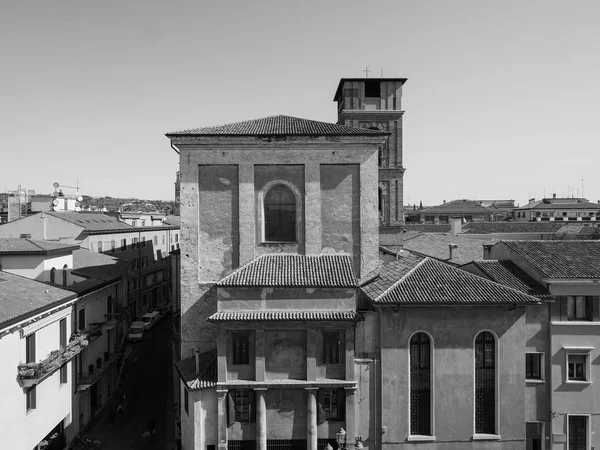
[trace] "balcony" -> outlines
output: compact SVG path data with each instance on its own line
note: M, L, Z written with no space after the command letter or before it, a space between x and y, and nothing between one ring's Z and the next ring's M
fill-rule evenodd
M57 370L63 365L69 361L82 351L89 344L89 331L85 330L74 334L70 338L69 343L63 348L51 352L45 359L40 362L22 363L18 364L18 378L21 385L25 388L38 384Z
M78 373L77 382L77 389L80 391L87 389L93 385L109 367L119 360L123 356L123 352L113 352L115 353L104 352L104 358L98 358L96 365L90 364L87 372Z

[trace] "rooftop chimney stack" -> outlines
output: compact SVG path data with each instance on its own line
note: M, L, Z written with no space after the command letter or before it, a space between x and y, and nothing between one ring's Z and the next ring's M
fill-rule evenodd
M450 219L451 229L451 234L452 236L456 236L462 232L462 218L460 217L453 217Z
M460 246L457 244L449 244L449 260L452 260L453 258L453 250L458 248Z
M483 244L483 259L486 260L490 260L491 258L491 249L493 245L494 244L484 243Z

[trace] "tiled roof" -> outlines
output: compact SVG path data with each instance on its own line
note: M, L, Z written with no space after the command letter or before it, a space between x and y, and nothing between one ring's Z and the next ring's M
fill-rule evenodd
M213 350L199 354L200 372L196 373L196 357L183 359L175 364L182 380L191 391L215 387L218 381L217 370L217 350Z
M371 298L363 286L363 292L376 304L421 305L483 305L506 304L538 304L539 300L516 290L485 279L430 258L425 258L394 283L390 285L382 294Z
M365 295L372 299L376 299L382 295L387 289L411 270L419 263L423 261L424 257L407 253L406 255L379 267L378 269L366 275L361 281L361 289Z
M511 222L500 221L496 222L470 222L462 226L462 233L467 234L480 234L503 233L554 233L560 229L566 223L562 222Z
M180 216L176 215L167 215L163 223L166 225L168 225L180 227L181 221L181 220Z
M473 261L473 265L478 268L491 280L520 291L526 294L542 299L550 300L554 298L544 287L539 284L513 263L510 261L482 260L478 261Z
M260 311L221 311L211 315L208 319L209 322L246 321L358 321L363 320L362 316L358 313L354 311L337 311L333 310L323 311L295 311L285 310L281 311L269 310L264 310Z
M238 269L218 282L217 286L289 287L357 287L357 282L353 269L353 264L351 256L346 254L301 255L293 254L270 254L261 256Z
M93 231L118 230L134 230L136 229L125 223L120 221L114 217L100 213L72 212L47 212L45 213L64 220L82 227L86 230Z
M129 266L129 261L121 260L111 256L82 249L78 249L73 252L73 274L87 278L87 279L63 288L82 294L95 290L121 278Z
M440 205L434 206L421 210L421 215L434 214L456 214L460 213L465 214L490 214L494 211L484 207L478 202L474 200L460 199L458 200L453 200Z
M558 198L554 199L544 199L527 204L515 209L519 211L526 210L567 210L572 209L579 210L583 209L596 210L600 210L600 205L595 203L590 202L584 199Z
M427 233L445 233L451 231L451 224L441 224L437 225L431 224L415 224L405 223L405 231L415 231Z
M56 251L66 251L80 248L78 245L70 245L47 241L39 240L34 240L27 238L0 238L0 253L46 253Z
M268 117L222 125L191 129L176 132L168 133L166 137L185 136L209 136L213 135L230 136L286 136L295 135L324 136L360 135L367 136L384 136L390 133L388 133L377 130L366 129L316 121L282 115L278 115Z
M562 226L556 233L556 236L589 236L588 239L593 239L593 237L600 234L600 228L593 226L584 226L580 224L570 224Z
M0 270L0 326L6 326L8 322L43 310L69 300L76 297L72 292L38 281L19 276L6 272Z
M458 236L454 236L441 234L421 234L403 241L403 249L415 253L451 263L457 265L465 264L471 261L483 258L483 243L490 243L493 241L485 241ZM452 254L452 259L449 259L450 254L449 249L450 244L459 246L453 249Z
M600 240L533 240L531 241L502 241L502 243L525 259L545 277L550 278L600 278Z

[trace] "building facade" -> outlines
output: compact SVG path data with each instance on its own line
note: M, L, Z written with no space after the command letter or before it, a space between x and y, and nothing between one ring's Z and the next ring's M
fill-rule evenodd
M557 197L555 193L552 198L544 198L540 200L530 199L528 204L512 210L512 219L519 222L532 221L559 221L592 222L599 220L600 208L600 202L596 204L582 198L563 198Z

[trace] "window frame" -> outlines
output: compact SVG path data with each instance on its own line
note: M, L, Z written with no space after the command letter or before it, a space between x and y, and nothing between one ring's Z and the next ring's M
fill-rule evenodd
M593 307L594 297L592 296L571 295L565 297L566 316L566 320L570 322L593 322ZM579 298L583 298L584 304L584 317L578 317L578 312L581 308L577 308L577 303ZM569 312L569 303L573 301L573 306L574 316L570 317Z
M545 353L543 352L528 351L525 354L526 359L525 364L526 369L525 374L525 378L527 383L541 383L545 382ZM539 366L540 378L534 378L528 377L527 366L527 355L539 355Z
M68 343L67 334L67 318L65 317L66 318L61 318L59 321L59 342L60 348L62 348L66 347Z
M68 363L64 363L59 369L59 376L60 384L61 386L67 383L68 381L68 372L67 367L68 369Z
M235 422L244 423L251 423L251 417L252 397L255 392L251 389L234 389L233 392L234 396L235 416Z
M231 364L234 366L246 366L251 364L251 349L250 351L251 343L251 330L237 330L231 332ZM241 342L241 347L239 356L236 350L236 343L237 341ZM245 340L245 352L244 349L244 344L243 340Z
M56 276L56 270L53 266L50 271L50 283L55 284Z
M126 251L127 247L127 240L128 239L124 238L122 239L121 240L121 251Z
M318 401L323 412L323 420L327 422L333 421L342 422L346 421L346 394L344 388L336 387L338 388L319 388ZM336 409L334 414L330 407L328 409L326 400L329 395L330 400L333 395L336 399ZM331 406L331 401L328 405Z
M68 265L66 264L64 264L62 271L62 278L63 286L67 286L68 278Z
M420 330L413 333L408 340L408 395L408 432L409 430L407 441L435 441L435 410L434 371L434 356L433 358L434 344L433 337L425 331ZM412 427L411 423L412 417L411 409L412 403L412 386L411 359L412 355L411 352L412 342L415 337L421 333L429 339L429 397L429 422L430 434L412 434Z
M500 402L499 395L499 370L498 366L499 358L499 340L497 335L491 330L487 329L483 329L476 334L473 340L473 425L473 433L472 440L500 440L501 436L497 433L500 428L499 419L500 418L499 409ZM476 348L477 338L484 333L488 333L493 337L494 343L494 428L494 433L483 433L477 432L477 410L476 406L477 388L477 352Z
M33 363L37 362L36 359L36 333L34 332L25 337L25 362L28 363L33 362Z
M34 385L26 389L25 393L26 399L26 412L29 413L37 409L36 389L36 385Z
M97 244L97 252L99 253L103 253L103 241L98 241Z
M260 234L260 243L263 244L275 243L294 244L300 244L303 240L303 205L301 192L295 185L285 180L278 179L269 182L264 185L258 193L258 219ZM266 229L265 225L266 221L265 212L265 198L269 191L280 185L281 185L287 188L291 191L295 198L296 203L295 207L296 211L295 224L295 241L271 241L266 239Z
M586 421L586 443L585 447L586 449L590 448L591 426L591 414L566 414L567 423L566 424L567 434L566 441L567 449L569 445L570 433L570 426L569 422L571 417L584 417Z
M333 365L338 366L343 363L342 352L342 332L339 330L322 330L322 360L324 365ZM328 338L333 338L333 341L337 340L337 357L337 361L335 361L336 358L330 358L333 351L335 354L335 342L333 346L328 346L332 341Z
M563 347L565 354L565 361L564 382L571 384L592 384L591 359L591 352L593 349L593 347ZM584 365L585 374L584 379L570 378L569 373L569 356L582 356L585 358Z

